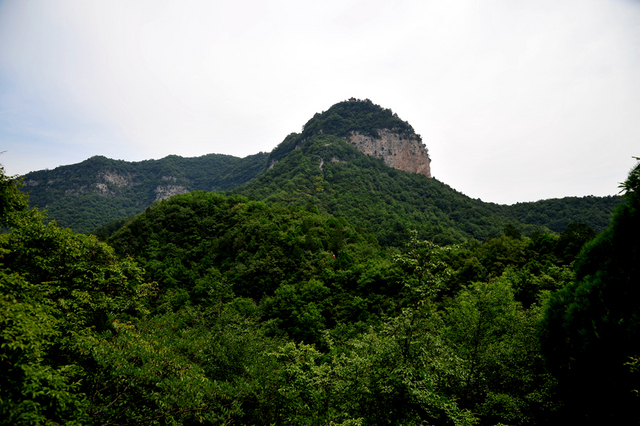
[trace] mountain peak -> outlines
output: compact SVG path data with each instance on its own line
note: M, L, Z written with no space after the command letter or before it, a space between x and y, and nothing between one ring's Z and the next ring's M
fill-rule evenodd
M336 104L323 113L317 113L304 126L301 134L291 134L272 153L268 164L272 166L294 149L316 135L332 135L342 138L364 154L381 159L389 166L404 171L421 174L431 177L430 168L430 160L426 146L422 142L420 135L416 134L411 125L398 117L392 110L383 108L368 99L362 100L353 98Z

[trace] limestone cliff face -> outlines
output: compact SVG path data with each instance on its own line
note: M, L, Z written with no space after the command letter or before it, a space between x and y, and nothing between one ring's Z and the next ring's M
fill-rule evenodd
M156 201L167 199L174 195L181 194L189 192L187 188L183 186L179 185L162 185L155 188L154 192L156 193Z
M385 129L378 130L379 137L375 138L357 133L353 132L345 139L357 149L364 154L381 159L389 166L404 171L421 174L431 178L430 163L430 159L428 155L428 151L426 147L417 136L408 136L395 133Z

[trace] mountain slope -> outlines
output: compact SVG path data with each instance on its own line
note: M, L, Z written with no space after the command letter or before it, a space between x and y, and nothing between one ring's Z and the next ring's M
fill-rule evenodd
M139 162L129 162L96 156L77 164L59 167L55 169L32 172L24 176L23 191L30 192L30 205L48 209L48 218L57 220L59 225L72 228L78 232L88 232L110 221L139 213L155 201L177 194L197 190L213 191L228 190L248 182L264 170L268 153L259 153L244 158L215 154L192 158L185 158L173 155L159 160L150 160Z
M343 217L366 232L374 234L382 245L399 245L408 239L408 231L413 228L418 229L421 237L431 239L440 244L459 242L471 238L483 239L492 234L499 234L512 219L506 216L502 206L471 199L436 180L423 175L396 170L385 165L382 161L363 154L339 137L328 135L313 136L283 158L270 170L255 180L233 191L259 200L304 206L310 203L319 209L337 217ZM530 232L535 228L522 226Z
M528 224L545 226L555 232L561 232L572 222L587 224L597 232L606 229L609 225L611 215L617 205L623 201L622 195L598 197L594 196L576 197L566 197L559 199L548 199L535 202L519 203L503 207L508 217L515 221Z
M368 101L343 101L308 121L300 134L290 134L269 156L267 172L247 185L238 188L233 191L260 200L297 205L315 204L320 210L338 217L344 217L351 223L376 236L382 245L398 245L407 240L408 229L418 229L421 238L429 239L440 244L459 242L472 238L481 239L500 234L508 224L512 223L526 233L551 229L556 232L562 232L570 222L584 222L598 231L605 228L615 205L621 201L621 197L573 197L507 206L474 200L423 173L409 173L398 169L385 158L362 149L349 135L364 135L370 138L383 138L385 133L393 132L405 139L421 140L411 126L390 111ZM430 164L418 158L416 163ZM402 142L395 140L401 149Z

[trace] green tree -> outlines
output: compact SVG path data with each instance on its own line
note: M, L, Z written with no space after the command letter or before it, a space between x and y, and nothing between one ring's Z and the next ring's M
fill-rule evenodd
M537 305L526 311L515 299L509 276L505 276L487 283L475 283L463 289L447 309L443 319L445 340L459 361L455 369L457 374L448 378L447 383L448 391L459 398L459 405L481 416L482 424L491 425L501 423L513 425L543 424L553 410L554 379L545 372L538 340L537 325L542 311Z
M0 421L4 424L86 424L100 421L104 423L144 421L148 423L163 421L182 413L199 412L201 398L192 397L201 388L195 385L201 382L198 369L191 369L189 374L183 372L178 361L162 354L162 350L138 334L128 321L136 319L146 312L144 300L154 289L142 280L142 271L131 258L118 258L112 248L93 237L74 233L70 230L57 227L54 223L44 224L44 215L36 210L25 210L25 203L14 203L12 209L5 209L3 219L8 231L0 234L0 371ZM3 198L16 197L16 191L7 186L2 193ZM165 380L157 388L158 378L152 374L164 368ZM123 398L125 388L136 398ZM133 374L139 370L147 372L146 376ZM140 379L154 377L153 383Z
M575 280L559 291L552 294L544 318L543 348L549 369L558 377L567 407L565 411L566 419L583 424L629 424L640 421L640 416L636 410L637 402L631 390L638 389L639 373L626 365L630 358L640 354L640 308L637 302L640 296L640 173L640 162L631 172L627 180L623 185L625 202L617 207L608 228L587 244L576 261Z
M26 210L28 203L28 197L19 190L22 186L21 180L14 176L6 176L3 165L0 165L0 226L6 226L8 217L10 214Z
M30 284L17 274L0 269L0 424L15 425L52 424L85 424L88 420L89 400L80 392L82 375L82 368L72 363L56 363L51 361L56 351L55 345L59 340L62 334L59 328L61 313L51 302L41 297L42 292L46 290L46 286Z

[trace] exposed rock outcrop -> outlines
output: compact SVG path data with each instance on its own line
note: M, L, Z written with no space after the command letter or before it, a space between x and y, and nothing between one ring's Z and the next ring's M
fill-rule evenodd
M156 195L156 201L166 199L174 195L185 193L189 192L187 188L183 186L179 185L167 185L165 186L160 186L156 187L155 191Z
M379 138L376 138L361 134L357 132L353 132L345 139L357 149L364 154L381 159L389 166L404 171L421 174L431 178L430 164L430 160L427 149L418 136L408 136L396 133L386 129L382 129L378 131Z
M104 170L99 176L104 181L108 183L116 185L118 187L126 187L131 185L132 181L130 177L123 175L117 173L109 170Z

